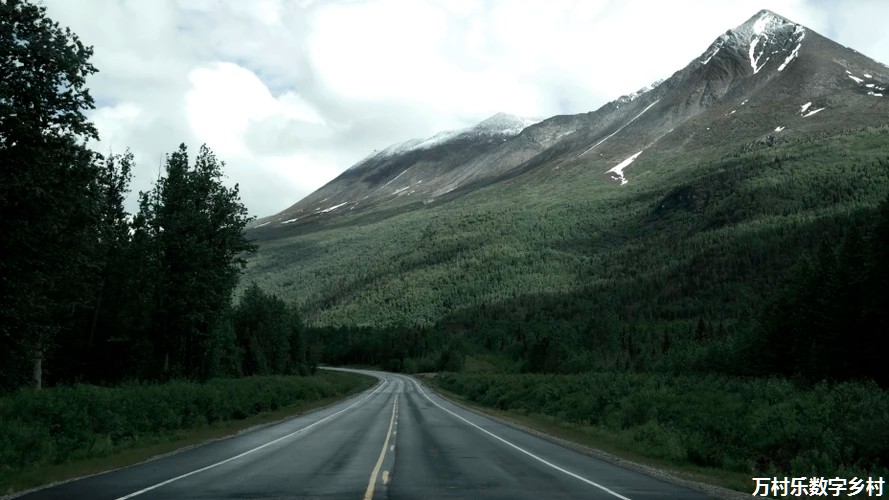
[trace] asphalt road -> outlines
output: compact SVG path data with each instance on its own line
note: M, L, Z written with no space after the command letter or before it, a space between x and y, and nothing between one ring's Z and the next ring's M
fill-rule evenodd
M411 499L703 499L703 494L598 460L496 422L447 402L409 377L381 372L364 372L381 378L376 387L332 406L267 427L153 461L40 490L23 497L29 499L282 499L286 498Z

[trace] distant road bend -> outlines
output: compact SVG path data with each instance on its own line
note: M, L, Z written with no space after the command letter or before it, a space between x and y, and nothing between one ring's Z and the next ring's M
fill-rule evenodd
M381 379L374 388L324 409L260 429L135 466L39 490L23 497L29 499L61 499L80 498L103 499L276 499L289 498L384 499L634 499L705 499L706 495L589 457L465 410L437 396L409 377L383 372L360 371Z

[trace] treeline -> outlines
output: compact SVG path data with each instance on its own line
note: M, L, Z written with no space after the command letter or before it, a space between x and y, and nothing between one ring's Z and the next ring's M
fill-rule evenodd
M181 378L202 380L215 376L309 373L317 358L311 342L303 338L299 316L277 299L252 288L240 305L232 306L232 296L244 265L244 257L255 248L243 235L249 218L235 187L223 183L223 163L205 146L191 160L184 144L166 157L164 173L149 191L140 193L138 212L130 216L123 206L134 167L132 153L102 155L88 149L86 141L98 139L98 132L83 112L95 107L84 80L97 71L89 62L93 50L83 45L76 35L46 17L45 8L22 0L0 3L0 63L4 70L0 91L0 287L0 389L75 382L112 383L125 379L151 380Z
M760 241L768 250L785 254L780 258L767 258L754 239L726 240L717 248L721 255L708 262L692 257L695 267L658 288L650 287L646 278L562 293L522 295L508 300L461 309L428 327L312 327L323 344L323 361L335 364L369 364L395 371L460 371L467 357L497 360L497 370L533 373L583 373L593 371L623 371L796 377L803 381L873 379L885 387L889 382L881 354L886 350L889 262L889 197L879 207L784 230L782 239ZM683 288L696 283L699 290L721 285L720 294L734 295L738 303L714 310L707 304L715 299ZM677 289L683 292L667 300L642 300L648 296L675 293ZM721 281L711 276L714 265L726 278ZM733 310L745 306L746 317ZM787 241L799 242L793 248Z
M319 346L318 350L323 354L318 358L327 363L337 365L373 365L389 371L412 373L439 371L460 371L468 348L460 337L446 335L443 331L431 328L414 328L402 327L384 328L362 327L315 327L308 330Z
M772 298L764 308L757 335L748 347L747 360L761 373L796 375L815 380L827 378L836 379L871 378L883 386L889 386L889 369L885 355L889 344L889 207L889 197L877 210L875 222L863 228L852 226L839 246L825 239L813 255L804 255L790 271Z

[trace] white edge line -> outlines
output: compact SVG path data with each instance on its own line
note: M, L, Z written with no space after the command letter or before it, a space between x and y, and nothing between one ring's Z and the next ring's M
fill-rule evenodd
M631 500L601 485L556 465L504 439L490 432L438 404L427 395L422 389L416 380L412 380L421 394L433 404L446 412L488 435L542 463L552 468L590 485L598 488L605 492L610 494L617 498L624 500Z
M122 497L117 498L116 500L126 500L140 495L179 480L219 466L235 460L303 432L328 420L346 411L363 402L383 388L389 381L389 379L384 379L375 390L363 398L349 406L309 425L291 433L222 461L218 462L142 489Z

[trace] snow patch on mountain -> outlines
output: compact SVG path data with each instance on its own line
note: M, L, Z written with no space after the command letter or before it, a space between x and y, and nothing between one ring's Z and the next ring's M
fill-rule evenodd
M786 127L782 126L779 126L773 131L777 132L779 132L783 131Z
M751 43L749 50L749 54L751 65L753 69L753 73L756 74L763 68L770 58L770 55L761 65L757 65L765 52L764 48L757 57L755 54L755 50L760 40L759 38L755 38Z
M801 106L800 114L805 113L807 109L811 106L812 102L808 102Z
M766 59L760 65L760 61L765 54L767 47L767 42L771 33L774 29L782 24L782 19L769 12L764 10L753 25L752 30L754 35L751 39L749 47L748 54L754 74L757 74L766 64L770 59L771 56L766 56ZM757 56L756 52L756 48L762 41L762 49Z
M631 164L644 150L631 156L620 163L616 166L608 170L606 173L610 173L615 174L615 177L620 180L622 186L628 182L623 174L623 170Z
M415 150L430 149L454 138L459 135L462 131L445 131L436 134L429 138L410 148L410 150Z
M318 214L322 214L330 212L335 210L349 203L348 201L316 212Z
M886 87L879 86L875 83L869 83L865 84L863 79L855 76L848 70L846 70L846 75L851 79L855 81L859 86L863 86L867 89L872 89L867 92L867 95L877 97L883 97L882 92L886 90ZM866 78L871 79L874 77L871 74L865 73L862 75Z
M809 117L827 108L818 108L803 115L803 117Z
M506 113L498 113L470 128L440 132L426 139L414 138L404 142L392 145L378 152L373 153L351 167L352 169L374 158L383 159L413 151L430 149L456 139L464 137L468 138L483 136L499 137L504 139L518 135L526 128L542 121L538 119L517 117Z
M631 102L638 98L644 94L658 87L665 80L658 80L630 94L619 97L616 102L622 103L626 103Z
M381 189L386 187L396 180L409 170L410 169L407 169L403 171L395 177L379 188Z
M637 115L628 122L620 127L616 130L580 154L576 158L583 156L591 151L596 147L604 142L613 136L632 123L641 116L652 107L660 101L660 98L648 106Z
M742 25L728 32L717 41L717 45L745 54L754 74L758 74L766 66L773 56L780 54L784 56L784 60L777 70L782 71L793 61L798 57L805 34L805 28L767 10L763 10Z
M713 57L722 49L721 45L717 46L716 46L714 51L707 56L705 60L702 61L702 65L704 65L708 64Z
M796 47L792 51L791 53L780 66L777 71L783 71L784 68L797 57L802 44L802 41L805 37L805 30L801 26L797 25L794 32L794 35L798 35Z
M769 13L763 12L757 21L754 23L753 30L755 34L759 35L763 34L770 23L774 17Z

